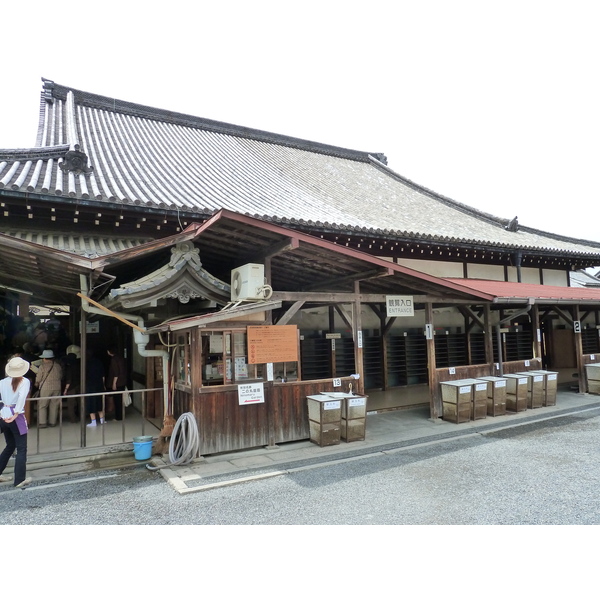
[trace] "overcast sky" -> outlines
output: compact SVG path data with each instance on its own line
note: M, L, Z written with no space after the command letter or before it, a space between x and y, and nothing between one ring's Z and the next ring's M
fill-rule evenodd
M70 87L138 103L359 150L385 153L390 167L403 176L442 195L500 217L518 217L521 224L570 236L600 241L597 178L600 129L597 61L600 47L594 1L509 1L502 2L434 0L357 2L351 1L177 1L161 3L127 1L59 4L38 0L2 6L3 30L0 42L4 54L0 101L0 149L33 146L37 129L42 76Z

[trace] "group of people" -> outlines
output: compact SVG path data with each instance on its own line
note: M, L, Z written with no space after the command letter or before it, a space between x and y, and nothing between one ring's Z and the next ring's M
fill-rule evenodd
M76 397L80 393L81 367L80 347L71 344L66 350L66 357L57 357L52 349L44 349L35 361L28 361L23 353L17 353L8 360L5 367L6 377L0 381L0 431L4 434L6 446L0 457L0 483L11 480L2 474L16 449L14 476L14 486L19 488L27 486L32 480L26 477L27 437L28 425L25 415L25 404L32 390L40 398L37 402L37 421L39 429L57 426L61 400L66 396L69 416L73 423L75 419ZM86 398L86 412L91 420L86 427L96 427L105 423L103 395L106 391L123 392L127 384L127 373L126 362L115 347L110 347L107 351L109 363L107 372L103 362L90 351L86 354L86 394L98 394ZM106 397L116 420L123 420L123 394L118 393Z

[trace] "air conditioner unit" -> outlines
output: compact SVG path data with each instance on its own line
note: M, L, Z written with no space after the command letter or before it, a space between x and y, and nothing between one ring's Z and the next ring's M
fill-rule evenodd
M265 287L264 274L264 265L252 263L248 263L231 271L231 301L246 300L261 300L265 298L264 285Z

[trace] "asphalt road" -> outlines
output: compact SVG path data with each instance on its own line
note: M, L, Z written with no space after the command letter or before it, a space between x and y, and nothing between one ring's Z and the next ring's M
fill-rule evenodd
M179 496L158 474L141 467L57 481L37 481L24 491L4 485L0 486L0 524L21 525L37 524L126 525L420 525L600 525L599 468L600 411L596 410L485 434L481 434L404 449L253 482Z

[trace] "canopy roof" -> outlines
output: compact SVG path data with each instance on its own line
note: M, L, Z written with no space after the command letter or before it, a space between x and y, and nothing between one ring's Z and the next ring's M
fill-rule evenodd
M436 303L465 303L470 304L495 303L600 304L600 289L563 287L494 281L437 277L277 225L227 211L220 211L203 225L193 224L180 234L144 243L102 256L87 258L59 250L51 250L39 244L0 235L0 287L31 294L32 300L40 299L47 303L77 304L81 274L89 278L90 295L110 307L126 306L143 311L154 298L180 297L191 290L191 297L212 298L222 305L227 299L231 270L247 263L263 263L270 257L270 280L273 291L272 302L292 301L296 298L323 303L355 293L355 281L366 302L372 296L412 294Z

